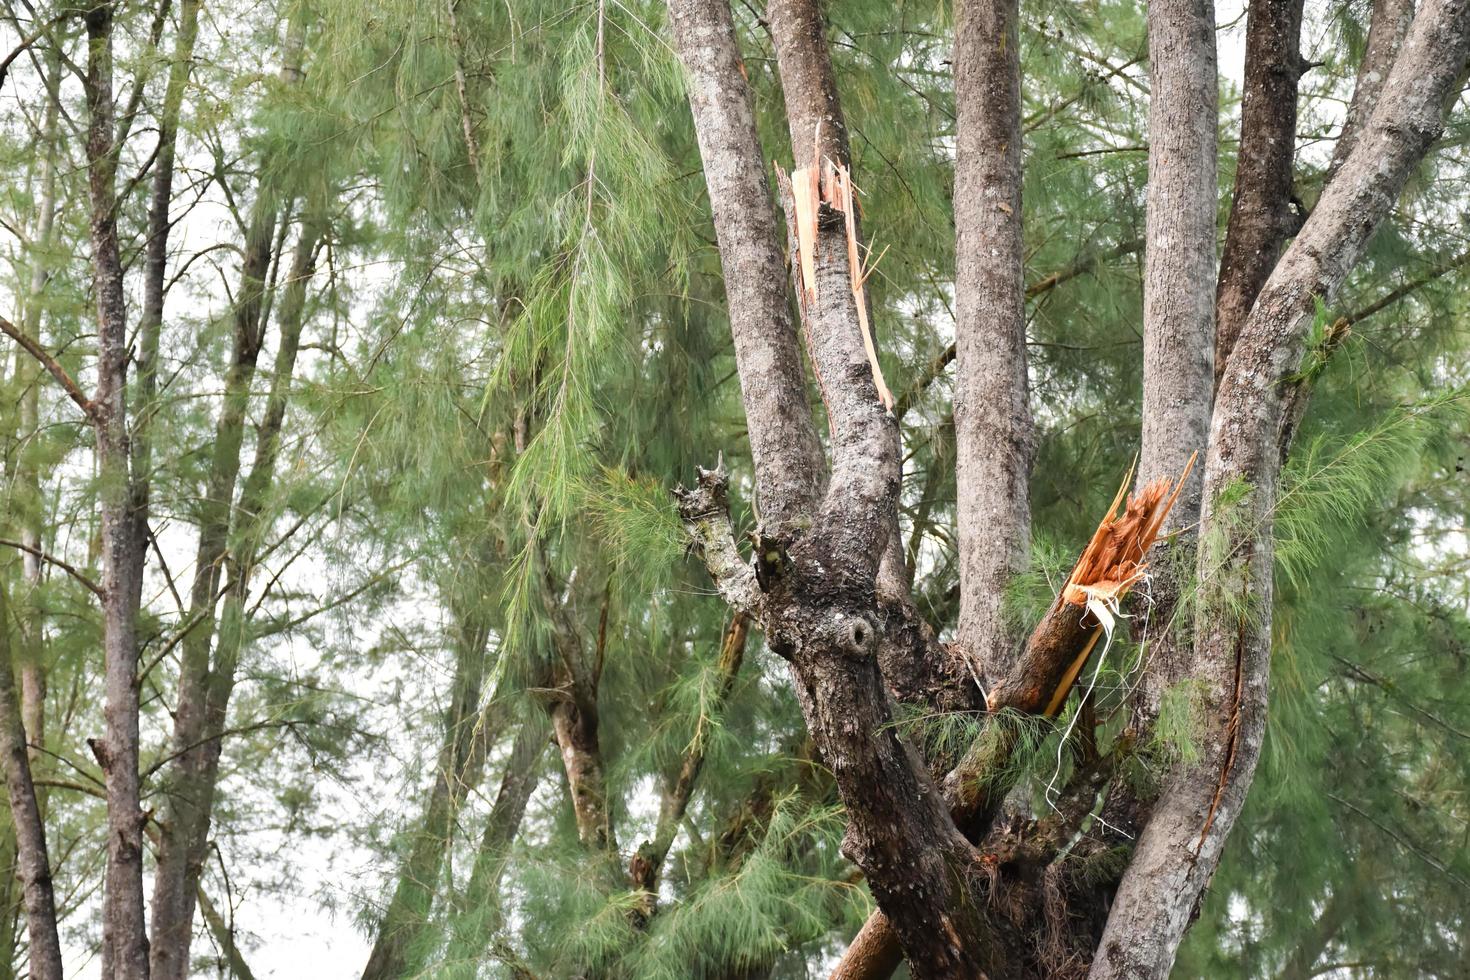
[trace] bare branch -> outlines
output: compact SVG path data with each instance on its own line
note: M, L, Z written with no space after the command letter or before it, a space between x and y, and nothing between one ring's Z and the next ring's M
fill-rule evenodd
M42 365L61 385L71 399L77 404L89 421L96 423L98 419L98 409L94 402L87 398L76 383L53 356L6 318L0 316L0 331L8 335L23 349Z

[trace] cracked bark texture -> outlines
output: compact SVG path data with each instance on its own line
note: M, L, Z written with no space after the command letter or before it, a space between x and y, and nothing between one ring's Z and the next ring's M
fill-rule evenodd
M1030 530L1029 489L1032 431L1028 394L1024 305L1018 4L1013 0L964 0L957 5L954 77L957 118L954 205L956 233L956 374L954 402L956 453L958 554L961 599L955 638L987 685L1007 673L1018 647L1006 624L1002 604L1009 580L1026 567Z
M1294 147L1296 135L1298 83L1304 64L1298 49L1302 20L1303 0L1256 0L1248 9L1240 137L1230 216L1221 257L1216 297L1215 384L1223 377L1229 355L1258 294L1273 269L1286 239L1295 233L1302 219L1292 212Z
M1172 774L1121 883L1089 977L1166 977L1199 896L1218 864L1226 838L1238 816L1258 760L1264 735L1271 639L1272 511L1278 483L1281 385L1298 366L1317 297L1329 302L1395 203L1408 178L1441 132L1443 109L1470 57L1470 0L1428 0L1421 7L1356 145L1262 290L1227 368L1213 417L1197 573L1204 605L1196 619L1194 677L1205 684L1206 706L1200 762ZM1223 494L1231 487L1245 487L1240 499Z

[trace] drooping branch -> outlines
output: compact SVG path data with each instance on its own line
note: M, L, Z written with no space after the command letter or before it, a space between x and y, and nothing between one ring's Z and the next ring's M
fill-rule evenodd
M1023 277L1019 8L1015 0L967 0L957 5L954 81L958 113L955 170L956 280L956 373L954 390L960 607L956 631L957 644L984 679L1005 675L1017 648L1001 609L1009 580L1025 568L1030 534L1029 483L1033 435L1028 393Z
M102 587L80 570L64 560L25 543L0 538L0 545L13 548L60 569L100 598L104 595Z
M1204 606L1195 613L1195 659L1189 676L1204 690L1206 729L1200 733L1201 759L1173 774L1141 838L1117 894L1091 977L1166 977L1198 897L1215 870L1227 835L1239 814L1259 756L1264 735L1271 638L1272 522L1279 472L1278 430L1282 413L1281 384L1298 366L1316 302L1331 300L1441 130L1444 105L1470 57L1470 0L1426 0L1416 17L1371 116L1349 156L1263 288L1232 355L1214 411L1197 571Z

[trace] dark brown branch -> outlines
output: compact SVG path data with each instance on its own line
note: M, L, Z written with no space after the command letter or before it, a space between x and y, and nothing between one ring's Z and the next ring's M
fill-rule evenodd
M95 595L102 599L104 595L103 588L74 566L63 560L41 550L20 542L0 538L0 546L11 547L31 555L44 562L60 569L84 586Z
M4 317L0 317L0 331L8 335L24 350L44 367L61 385L67 394L78 406L89 421L96 422L98 415L97 406L88 398L60 364L35 341Z

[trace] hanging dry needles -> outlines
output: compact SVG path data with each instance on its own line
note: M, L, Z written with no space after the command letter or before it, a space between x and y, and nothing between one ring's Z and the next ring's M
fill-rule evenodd
M788 178L778 170L778 179L791 198L791 226L794 233L800 296L803 312L817 299L816 255L819 220L825 207L829 213L842 215L847 246L850 282L865 351L880 401L888 411L892 411L895 400L884 379L869 322L863 290L867 280L886 251L865 268L861 260L856 225L857 189L846 166L820 155L820 122L814 137L812 164L795 169Z

